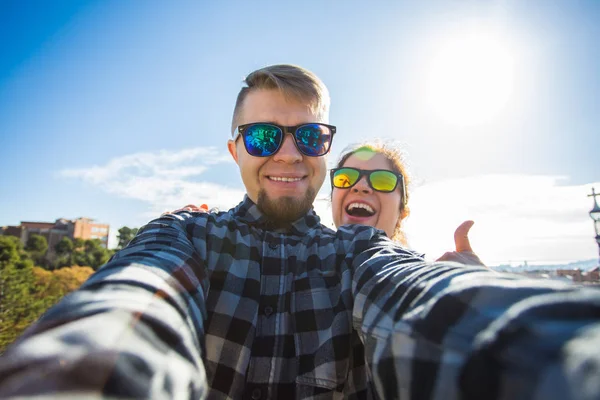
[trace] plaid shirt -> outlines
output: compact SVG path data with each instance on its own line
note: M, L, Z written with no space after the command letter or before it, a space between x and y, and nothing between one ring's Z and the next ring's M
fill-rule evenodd
M600 291L547 281L535 281L452 263L428 264L417 254L397 246L372 227L343 227L336 232L322 226L313 212L285 229L273 229L248 198L228 213L168 215L146 225L128 247L120 252L78 290L52 309L0 359L0 397L44 393L62 397L126 396L138 398L285 399L440 398L599 398Z

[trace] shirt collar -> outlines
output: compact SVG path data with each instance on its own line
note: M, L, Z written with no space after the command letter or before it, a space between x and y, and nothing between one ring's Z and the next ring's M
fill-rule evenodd
M302 235L320 224L320 219L312 207L304 216L303 216L286 227L275 229L272 228L271 221L267 218L253 201L245 194L244 200L233 209L233 214L242 221L262 229L269 230L280 233L290 233Z

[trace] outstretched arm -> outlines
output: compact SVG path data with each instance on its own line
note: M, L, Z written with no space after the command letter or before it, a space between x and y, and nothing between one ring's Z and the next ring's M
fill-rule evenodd
M364 344L375 387L381 398L457 399L503 399L542 398L547 399L600 398L600 354L597 349L600 342L600 291L552 281L530 279L515 275L500 274L484 269L447 262L428 263L384 238L375 237L369 248L354 259L353 292L354 296L353 323Z
M205 372L201 357L203 353L203 321L206 313L204 303L207 285L202 255L194 248L183 226L184 217L170 215L151 222L143 228L130 245L118 253L79 289L66 297L48 312L8 349L0 359L0 398L41 395L63 398L100 398L104 397L127 398L201 398L204 392ZM195 227L197 231L202 235L202 226Z

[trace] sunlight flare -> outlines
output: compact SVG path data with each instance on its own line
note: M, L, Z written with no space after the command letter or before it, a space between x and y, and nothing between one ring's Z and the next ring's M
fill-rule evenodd
M437 116L447 123L455 125L474 125L490 121L502 112L511 99L515 83L514 69L515 65L514 55L506 41L495 35L476 32L448 37L440 43L439 48L433 57L427 70L425 97L426 106Z

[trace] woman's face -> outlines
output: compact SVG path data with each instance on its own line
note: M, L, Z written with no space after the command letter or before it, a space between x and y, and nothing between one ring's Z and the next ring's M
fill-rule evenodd
M336 227L347 224L359 224L372 226L385 231L388 237L392 238L397 223L400 217L400 206L402 199L400 183L393 192L386 193L373 190L367 182L367 176L362 176L356 184L348 189L333 188L332 197L332 207L333 219ZM342 167L352 167L365 170L383 169L393 171L390 162L382 154L369 151L360 151L351 155Z

